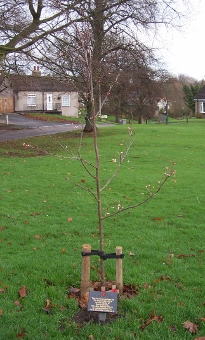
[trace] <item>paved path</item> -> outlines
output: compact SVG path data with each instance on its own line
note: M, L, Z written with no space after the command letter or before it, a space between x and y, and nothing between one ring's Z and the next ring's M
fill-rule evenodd
M82 124L65 123L49 122L27 118L20 114L8 114L8 124L19 126L20 130L11 130L7 129L3 130L0 130L0 142L20 139L38 136L45 135L55 134L63 132L82 129ZM6 124L6 115L0 115L0 123Z

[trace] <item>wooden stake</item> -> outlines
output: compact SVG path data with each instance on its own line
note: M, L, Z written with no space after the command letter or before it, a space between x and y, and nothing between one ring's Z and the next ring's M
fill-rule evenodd
M121 295L123 292L123 279L122 264L122 260L123 259L120 258L116 259L116 285L118 290L119 288L119 294ZM122 253L122 247L118 246L116 248L116 255L121 255Z
M81 298L83 298L85 293L89 291L90 285L90 256L82 256L82 263L81 280L81 286L80 290L81 294ZM82 247L82 252L85 253L90 253L91 251L91 245L85 244Z

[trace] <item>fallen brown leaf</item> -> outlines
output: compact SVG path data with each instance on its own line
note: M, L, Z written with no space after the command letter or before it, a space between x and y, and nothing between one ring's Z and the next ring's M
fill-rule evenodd
M169 328L172 332L176 332L177 330L177 328L173 325L172 324Z
M43 310L48 314L50 314L51 310L51 308L54 308L56 306L52 305L51 306L51 302L50 299L46 299L46 303L45 307L42 308L42 310Z
M187 321L183 323L183 327L187 329L192 333L196 333L198 330L198 325L196 324L191 323L193 322Z
M203 336L201 337L196 338L193 340L205 340L205 336Z
M159 278L155 279L155 282L165 281L163 280L168 281L172 281L172 278L168 276L160 276Z
M131 252L127 253L130 255L128 256L135 256L135 254Z
M20 333L17 334L17 338L22 338L26 336L25 331L25 330L26 329L22 328Z
M80 289L79 288L71 287L70 289L70 293L73 294L77 295L75 296L80 296Z
M22 304L18 301L20 300L15 300L14 303L16 306L22 307Z
M144 283L143 286L144 289L150 289L151 287L152 286L147 283Z
M49 308L50 306L50 300L48 299L46 299L46 304L45 308Z
M22 286L21 290L20 288L18 292L21 298L24 298L26 295L27 297L26 286Z
M163 321L163 317L161 316L159 316L155 315L155 311L152 311L152 312L149 317L149 319L143 324L145 325L140 326L140 329L143 330L153 321L163 322L161 321Z
M4 293L5 291L5 289L4 288L0 288L0 293Z
M127 297L128 298L130 298L135 296L139 293L138 292L136 288L131 285L133 284L128 284L130 285L124 285L123 288L123 295Z
M3 311L3 310L0 309L0 315L2 315Z
M72 217L69 217L68 220L68 222L72 222Z
M95 340L94 336L93 335L89 335L89 337L91 340Z
M184 254L178 254L177 257L178 258L192 257L194 257L197 255L193 254L186 254L188 255Z

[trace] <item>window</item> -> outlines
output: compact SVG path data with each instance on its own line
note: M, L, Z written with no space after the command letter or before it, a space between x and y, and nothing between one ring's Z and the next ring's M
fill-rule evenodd
M205 102L201 102L201 113L205 113Z
M62 106L70 106L70 95L66 94L62 96Z
M28 94L27 101L27 105L30 106L36 106L36 94Z

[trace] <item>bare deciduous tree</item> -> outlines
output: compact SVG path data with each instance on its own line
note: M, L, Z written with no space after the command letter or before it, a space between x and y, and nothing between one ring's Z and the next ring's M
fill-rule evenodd
M92 46L92 36L88 27L84 27L84 34L80 36L84 58L82 61L88 80L87 84L90 95L91 103L91 115L93 131L93 140L95 156L95 162L92 163L84 159L81 152L82 142L84 132L82 131L77 157L71 153L72 157L80 161L86 172L95 180L96 190L86 189L85 190L91 193L94 197L97 204L97 211L99 231L100 250L101 254L104 254L104 220L110 218L127 210L136 208L141 205L146 203L152 199L161 189L166 182L174 172L174 169L166 169L164 181L160 182L158 187L152 191L149 192L147 197L142 201L126 207L118 206L118 209L112 213L103 214L102 203L102 194L119 172L122 165L128 155L133 142L134 133L133 132L132 126L129 127L128 132L129 139L128 140L125 149L118 154L118 160L116 157L116 167L114 172L110 178L103 184L101 184L101 162L98 144L98 135L96 122L99 111L95 104L95 99L93 75ZM105 276L104 259L101 257L100 264L100 273L101 285L105 287ZM110 86L107 96L112 92L118 81L118 77L120 76L120 71ZM101 104L102 108L106 101L107 97L106 97ZM83 189L85 188L79 186Z
M79 5L82 2L78 0L70 1L66 1L66 7L60 1L30 0L21 0L17 1L13 0L1 1L0 10L0 62L6 58L6 56L12 53L20 53L24 52L29 48L34 47L36 43L43 39L52 33L55 33L70 25L73 21L78 20L74 12L75 7Z
M83 34L84 24L88 27L91 37L92 68L94 99L96 107L99 106L99 81L102 81L104 70L104 62L111 58L113 53L119 50L124 51L133 46L139 50L147 49L141 42L143 38L142 32L147 32L155 30L162 25L179 27L183 21L188 12L188 0L165 0L161 1L143 0L100 0L64 1L52 0L48 1L40 0L23 0L17 3L15 0L4 1L0 8L1 23L0 32L0 38L2 42L0 46L0 57L3 58L11 53L18 53L25 52L32 58L35 50L39 47L38 54L38 59L45 46L44 55L48 54L51 50L55 51L56 39L65 41L66 35L68 44L66 50L72 60L72 66L75 64L75 70L82 52L76 49L79 38L76 33ZM86 96L89 118L86 122L85 131L92 131L91 106L90 98L91 94L87 92ZM65 50L59 58L58 66L64 69ZM82 81L79 68L79 74L75 73L75 80ZM69 66L68 74L74 67ZM41 58L41 62L45 63L45 58ZM122 39L116 39L116 37L122 37ZM56 60L60 55L56 55ZM58 36L57 32L61 32Z

